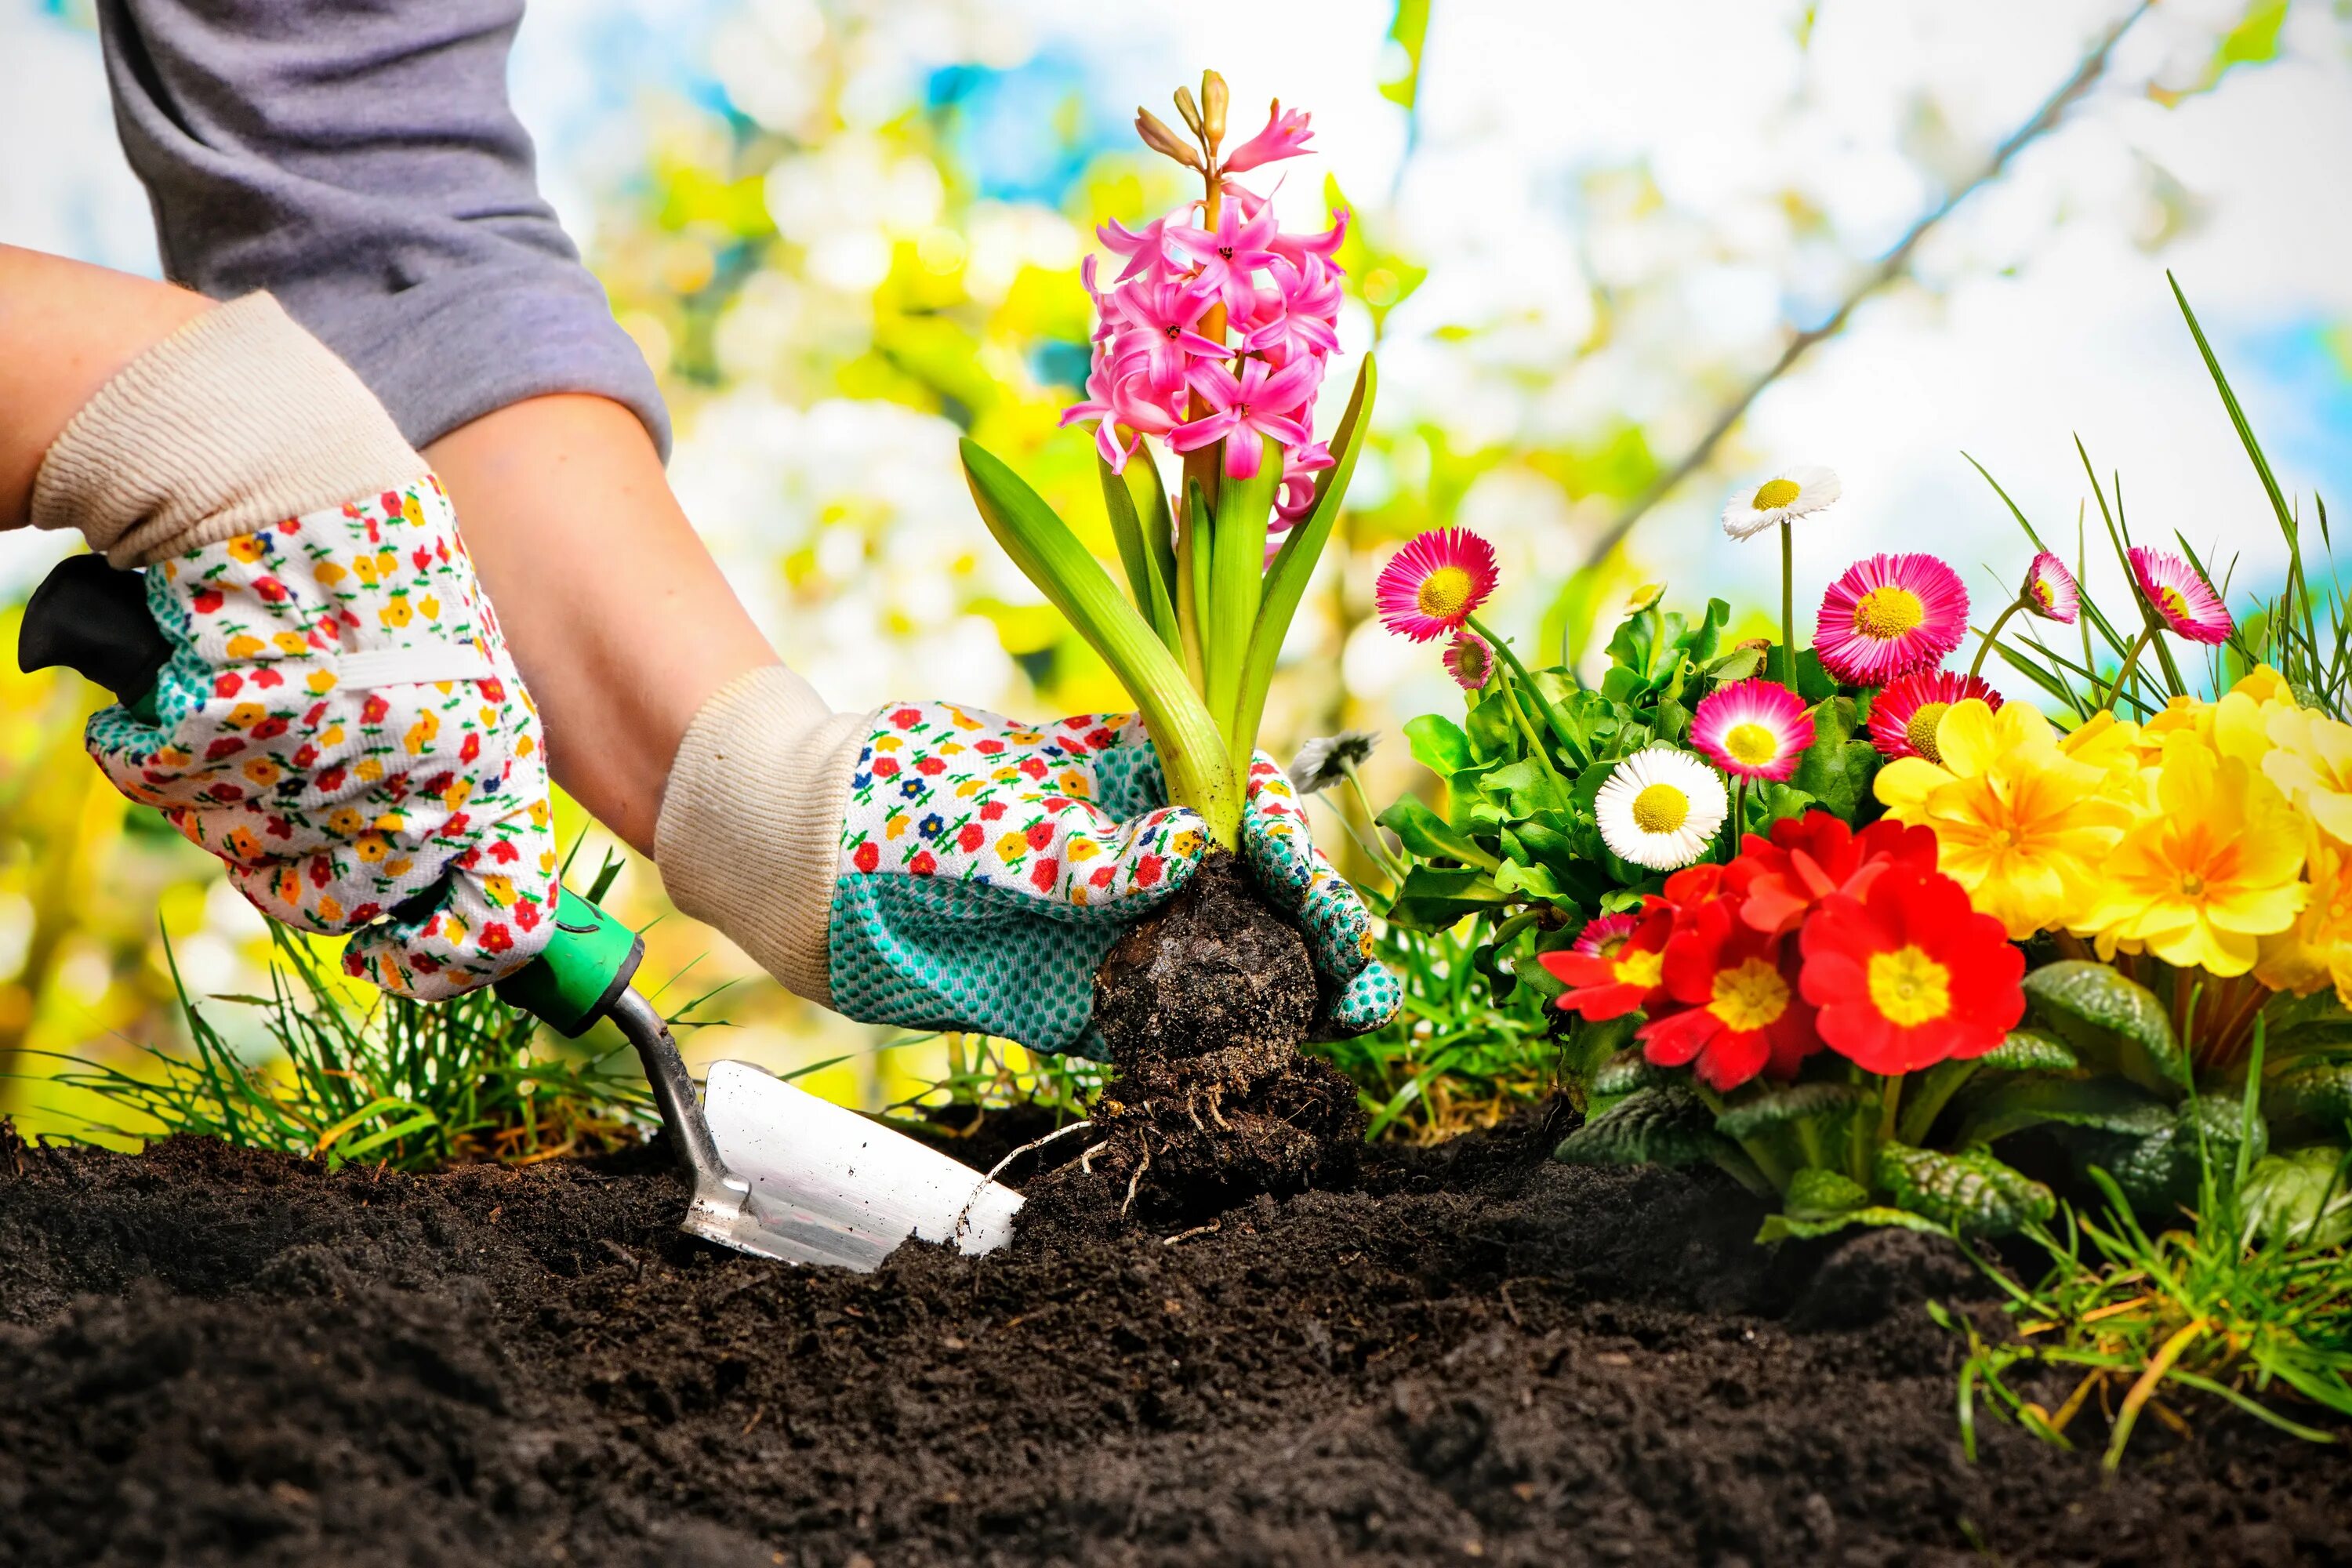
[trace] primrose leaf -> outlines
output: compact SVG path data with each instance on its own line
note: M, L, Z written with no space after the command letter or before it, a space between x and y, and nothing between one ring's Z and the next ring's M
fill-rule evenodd
M1515 901L1514 896L1500 890L1483 869L1448 869L1418 865L1410 870L1385 918L1412 929L1427 931L1445 931L1466 915L1495 911Z
M1862 1089L1853 1084L1813 1082L1764 1089L1740 1103L1727 1107L1717 1116L1716 1129L1728 1138L1744 1139L1792 1122L1820 1117L1826 1121L1843 1120L1867 1098Z
M2249 1240L2336 1247L2352 1240L2352 1172L2346 1171L2347 1151L2332 1145L2317 1145L2266 1156L2252 1164L2241 1195Z
M1802 1216L1785 1213L1767 1216L1754 1240L1766 1245L1791 1239L1813 1239L1855 1226L1911 1229L1933 1235L1946 1235L1948 1228L1906 1210L1884 1205L1867 1205L1817 1216Z
M1409 795L1401 797L1379 816L1379 824L1395 833L1407 849L1423 858L1447 858L1490 872L1500 864L1499 859L1440 817L1416 797Z
M2143 1138L2170 1128L2175 1113L2168 1104L2131 1081L2115 1077L2054 1079L2038 1077L2001 1083L1969 1100L1959 1142L1964 1143L1990 1142L2028 1127L2051 1121L2131 1137Z
M1639 1089L1571 1133L1556 1149L1554 1158L1567 1163L1689 1165L1705 1163L1729 1147L1713 1130L1713 1115L1695 1092L1678 1082Z
M2074 1152L2080 1163L2105 1168L2134 1207L2158 1215L2198 1201L2204 1160L2210 1158L2216 1174L2235 1172L2244 1124L2242 1106L2234 1099L2203 1097L2182 1103L2168 1124L2141 1134L2085 1129L2074 1139ZM2254 1121L2251 1164L2267 1153L2268 1130L2259 1118Z
M1636 1046L1618 1052L1595 1071L1587 1091L1595 1098L1621 1099L1641 1089L1662 1085L1681 1085L1685 1079L1681 1071L1651 1065L1642 1047Z
M1421 714L1402 726L1412 757L1439 776L1448 776L1472 769L1475 764L1469 738L1462 728L1440 714Z
M2320 1060L2298 1064L2273 1078L2265 1087L2263 1098L2264 1114L2276 1118L2309 1121L2334 1131L2352 1120L2352 1061Z
M1974 1061L1979 1068L2027 1072L2060 1073L2076 1071L2080 1064L2074 1053L2054 1036L2041 1030L2026 1028L2011 1031L2001 1045Z
M1902 1209L1966 1236L1992 1237L2009 1234L2030 1221L2047 1220L2055 1211L2055 1199L2049 1188L2021 1174L1982 1149L1954 1154L1890 1142L1880 1149L1875 1168L1876 1182Z
M1791 1219L1816 1220L1847 1214L1868 1205L1869 1192L1843 1173L1822 1167L1808 1166L1794 1172L1784 1195L1784 1211Z
M2093 1065L2120 1072L2147 1089L2169 1096L2178 1094L2189 1068L2165 1007L2150 991L2105 963L2083 960L2063 960L2041 966L2024 976L2023 986L2031 1009Z

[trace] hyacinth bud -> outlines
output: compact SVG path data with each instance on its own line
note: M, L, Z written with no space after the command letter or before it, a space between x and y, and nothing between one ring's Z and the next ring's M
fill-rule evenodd
M1139 107L1135 126L1139 137L1148 146L1194 170L1206 172L1199 152L1177 136L1172 131L1148 110Z
M1196 136L1203 134L1203 122L1200 110L1196 104L1189 89L1181 85L1175 91L1174 100L1180 113L1188 126Z
M1203 112L1204 135L1213 149L1221 143L1225 129L1229 96L1226 83L1220 74L1212 69L1203 72L1202 99Z

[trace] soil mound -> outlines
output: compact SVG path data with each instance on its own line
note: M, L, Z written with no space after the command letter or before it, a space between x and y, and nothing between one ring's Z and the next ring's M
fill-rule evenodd
M1425 1153L1370 1150L1358 1189L1259 1196L1189 1234L1040 1211L1010 1250L978 1261L909 1247L871 1276L793 1269L719 1253L675 1232L684 1196L655 1150L611 1163L381 1177L175 1140L138 1157L0 1147L0 1561L14 1564L630 1564L1692 1563L1719 1564L2270 1563L2352 1562L2352 1463L2242 1420L2210 1419L2187 1441L2145 1427L2122 1484L2101 1486L2095 1462L1988 1425L1979 1467L1962 1462L1953 1417L1953 1347L1916 1304L1972 1288L1947 1254L1906 1237L1777 1260L1747 1245L1758 1210L1713 1176L1564 1168L1539 1160L1543 1141L1507 1128Z

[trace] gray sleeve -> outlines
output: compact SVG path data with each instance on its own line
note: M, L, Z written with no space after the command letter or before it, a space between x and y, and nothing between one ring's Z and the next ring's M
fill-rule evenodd
M505 73L522 0L97 0L121 140L151 197L166 275L218 299L265 289L354 368L418 447L470 420L530 396L566 392L602 395L635 410L667 457L668 417L650 371L535 184L533 146L509 103Z

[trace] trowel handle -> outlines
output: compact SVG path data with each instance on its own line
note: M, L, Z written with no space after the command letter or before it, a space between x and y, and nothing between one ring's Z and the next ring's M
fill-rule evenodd
M566 1037L576 1038L613 1010L626 990L643 957L643 942L636 933L588 900L566 889L560 889L552 937L533 963L497 984L495 988L501 1001L530 1013Z
M69 668L112 691L134 717L154 722L153 696L157 679L172 650L147 605L143 573L112 568L101 555L85 554L68 558L52 570L29 598L19 627L18 665L25 674L53 667Z

